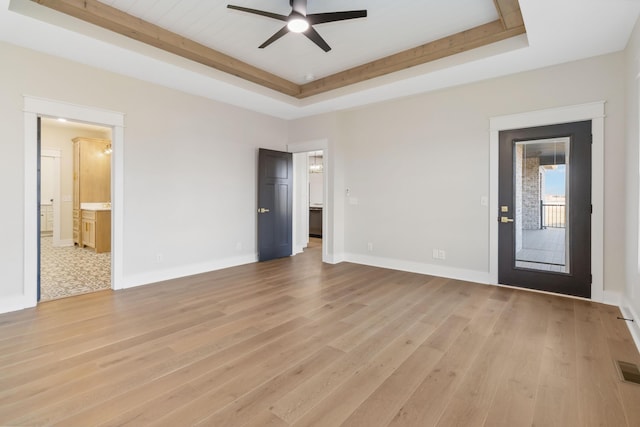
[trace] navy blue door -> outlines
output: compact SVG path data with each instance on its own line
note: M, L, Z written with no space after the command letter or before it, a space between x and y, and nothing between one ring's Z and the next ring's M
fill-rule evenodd
M258 248L259 262L292 255L292 205L293 183L293 162L291 153L282 152L264 149L259 149L258 184Z
M499 283L589 298L591 288L591 121L580 122L504 131L500 132L499 141L499 235Z

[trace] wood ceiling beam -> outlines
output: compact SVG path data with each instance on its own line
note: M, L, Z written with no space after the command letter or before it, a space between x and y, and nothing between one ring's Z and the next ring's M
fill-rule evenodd
M304 98L388 74L466 51L519 35L525 32L524 26L517 27L505 30L501 20L497 20L490 23L479 26L393 55L311 82L302 86L298 98Z
M296 84L215 50L181 36L95 0L31 0L44 6L150 45L252 82L292 96L297 96L301 88Z
M507 30L522 26L524 26L524 23L519 4L518 0L494 0L494 4L502 22L505 30Z
M30 0L44 6L169 52L299 99L305 98L385 75L463 52L526 33L519 5L518 0L493 0L499 16L498 20L392 55L361 65L303 85L299 85L210 48L95 0Z

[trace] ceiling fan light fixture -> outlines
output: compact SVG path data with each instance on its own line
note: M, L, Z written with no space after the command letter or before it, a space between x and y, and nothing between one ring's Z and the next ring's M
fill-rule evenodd
M314 25L367 17L367 10L361 10L307 14L307 4L308 0L289 0L292 12L288 15L283 15L262 10L253 9L235 5L228 4L227 8L266 17L286 23L287 24L283 27L258 47L261 49L265 48L289 33L302 33L310 40L325 52L329 52L331 48L318 32L315 30Z
M288 21L287 26L290 31L296 33L302 33L306 31L309 27L309 23L304 19L300 17L294 17Z

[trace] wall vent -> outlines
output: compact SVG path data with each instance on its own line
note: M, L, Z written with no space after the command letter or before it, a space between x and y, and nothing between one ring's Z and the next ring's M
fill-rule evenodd
M616 361L616 365L623 381L640 385L640 369L638 365L632 363L620 361Z

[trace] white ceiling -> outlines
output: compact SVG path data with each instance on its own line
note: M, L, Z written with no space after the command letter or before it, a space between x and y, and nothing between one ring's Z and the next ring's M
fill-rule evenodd
M372 80L301 100L297 100L58 13L26 0L0 0L0 40L22 46L278 117L289 119L348 108L603 54L623 50L640 12L640 0L519 0L528 34ZM102 0L174 31L297 83L304 83L304 75L311 73L317 78L492 20L497 17L492 0L407 0L401 1L369 0L309 0L309 13L358 9L368 9L368 18L318 25L316 29L334 49L326 54L302 36L289 34L265 49L256 48L281 27L281 22L227 9L228 3L285 14L289 13L288 0L259 1L255 0L216 1L212 0Z
M258 49L259 45L283 27L283 22L261 16L228 9L227 3L287 15L292 11L288 0L235 0L223 1L201 0L100 0L104 3L185 37L263 69L298 84L306 83L305 76L311 74L320 78L483 24L499 19L493 0L348 0L309 0L307 13L316 13L366 9L369 13L366 18L316 25L316 29L332 48L327 54L302 35L288 34L265 49Z

